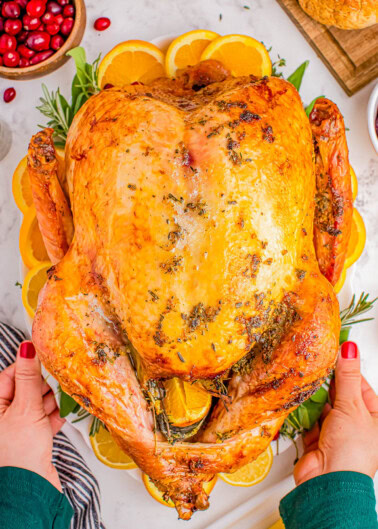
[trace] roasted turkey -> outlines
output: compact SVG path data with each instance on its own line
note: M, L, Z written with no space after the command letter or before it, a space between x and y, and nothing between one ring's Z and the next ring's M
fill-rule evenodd
M208 498L202 486L218 472L231 472L258 456L269 444L287 415L319 388L335 364L340 329L339 308L333 287L341 274L350 234L352 206L348 153L343 120L336 106L328 99L319 99L308 119L295 87L278 77L233 77L218 63L210 60L181 72L176 80L158 79L148 86L136 85L104 90L89 99L77 114L70 129L65 151L65 174L59 173L51 128L35 134L29 146L28 165L39 225L53 266L41 295L33 327L33 339L42 363L76 401L104 422L118 443L174 502L180 517L188 520L194 511L208 508ZM181 433L155 404L164 404L163 382L173 377L198 384L212 395L212 409L195 428Z

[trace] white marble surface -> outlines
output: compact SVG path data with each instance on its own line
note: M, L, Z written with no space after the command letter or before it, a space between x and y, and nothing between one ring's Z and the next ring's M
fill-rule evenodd
M94 59L99 52L105 53L114 45L123 40L136 38L150 40L160 35L183 32L197 28L208 28L222 34L243 33L251 35L272 47L272 58L278 53L288 61L284 73L289 74L305 59L311 60L301 90L304 101L309 102L317 95L324 94L338 103L349 129L348 138L351 162L358 176L359 192L356 204L366 222L368 242L356 269L353 284L356 294L363 290L378 295L377 265L378 261L378 211L375 200L378 195L378 158L369 141L366 122L366 107L373 85L368 86L351 98L347 96L274 0L161 0L115 0L106 3L92 0L86 2L88 17L87 28L83 42L90 60ZM18 236L20 217L12 198L11 177L19 159L25 155L29 139L43 119L35 109L41 90L41 79L14 83L0 78L0 92L13 84L17 91L17 98L9 105L0 100L0 116L11 126L13 137L12 148L6 158L0 162L0 319L25 329L20 289L14 284L19 278ZM151 526L155 529L182 527L184 522L178 522L174 511L160 506L147 495L142 484L135 481L127 473L106 468L97 461L76 433L67 428L67 432L81 451L99 480L102 491L104 521L109 529L137 528L146 529ZM218 482L212 497L212 504L208 512L196 514L188 526L201 529L253 494L257 490L234 488ZM363 371L378 391L377 354L378 328L377 321L358 326L351 337L359 343L363 356ZM51 89L58 87L67 95L75 67L71 61L42 80ZM272 472L268 479L258 487L263 488L291 472L293 453L289 451L275 459ZM113 24L106 32L98 33L93 28L93 20L102 15L109 16ZM258 528L252 518L248 527ZM257 525L263 529L273 520L266 520L266 524ZM372 315L378 316L378 305Z

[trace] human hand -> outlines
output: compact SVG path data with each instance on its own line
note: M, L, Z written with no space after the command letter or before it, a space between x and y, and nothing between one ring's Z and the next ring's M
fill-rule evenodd
M360 361L358 349L354 342L345 342L342 346L335 373L335 384L330 391L332 406L327 403L322 416L321 426L317 424L304 436L304 454L299 460L294 469L294 478L297 485L319 475L337 471L353 471L367 474L373 478L378 466L378 453L377 449L378 429L378 398L360 372Z
M65 421L60 417L54 395L47 383L42 379L40 365L32 342L23 342L20 346L17 356L16 362L0 373L0 467L7 466L19 467L35 472L47 480L60 491L62 490L58 474L52 462L52 453L53 437L60 429Z

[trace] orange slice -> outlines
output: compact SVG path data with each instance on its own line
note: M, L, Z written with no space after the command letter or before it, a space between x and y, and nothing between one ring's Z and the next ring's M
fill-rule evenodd
M271 61L268 52L263 44L255 39L248 36L235 34L221 37L214 39L206 48L201 56L201 60L214 59L218 60L230 71L233 76L240 76L253 74L258 77L262 77L266 75L271 75L272 69Z
M334 290L337 295L341 290L345 282L346 278L346 270L345 265L340 276L337 282L334 286Z
M34 205L29 208L24 216L21 227L19 237L19 247L22 259L27 268L32 268L49 259L39 228Z
M30 206L33 204L33 200L29 177L27 167L27 155L18 164L13 174L12 181L12 191L15 202L20 211L25 214ZM57 147L56 151L58 159L59 169L59 173L64 173L64 150Z
M164 404L165 411L171 424L178 427L185 427L196 423L206 416L209 411L212 401L211 395L204 389L200 383L190 383L175 377L164 382L165 393Z
M165 499L164 493L160 491L149 477L145 474L143 474L142 479L145 486L150 495L157 501L162 504L169 507L173 507L175 506L173 502L170 498ZM205 492L209 495L213 489L217 480L216 475L211 481L204 483L204 488Z
M351 183L352 193L352 197L353 201L355 200L358 192L358 183L356 175L354 169L350 166Z
M30 270L29 271L24 280L22 288L22 301L25 309L30 317L33 319L34 317L38 302L38 296L40 291L46 282L47 280L47 271L52 265L50 261L46 261L38 265Z
M282 519L279 520L268 529L285 529L285 527L283 523Z
M138 467L134 462L116 443L113 439L109 431L101 425L100 426L98 432L93 436L90 437L90 441L95 455L101 462L110 467L113 468L128 470L136 468Z
M158 47L148 42L137 40L129 40L121 43L114 47L102 60L99 66L98 83L102 89L107 83L116 86L123 86L137 81L146 84L159 77L165 76L164 61L164 54Z
M236 486L248 487L259 483L265 479L271 468L273 461L273 454L270 444L269 447L253 461L244 466L232 473L220 473L218 475L222 480L231 485Z
M344 267L348 268L354 264L360 257L364 249L366 240L366 231L364 223L362 218L360 214L356 208L353 208L352 226L350 238L348 248L347 255Z
M168 48L165 59L165 68L168 76L174 78L177 70L196 64L200 62L202 53L212 40L220 36L216 33L209 30L200 30L200 29L185 33L174 40Z

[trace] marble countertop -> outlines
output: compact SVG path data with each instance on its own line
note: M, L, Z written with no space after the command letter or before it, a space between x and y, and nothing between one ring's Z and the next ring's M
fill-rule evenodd
M378 260L378 211L375 200L378 195L378 158L370 142L367 129L366 110L373 83L363 89L351 98L347 96L276 2L272 0L148 0L115 0L106 3L87 0L87 28L82 43L91 62L100 52L105 53L118 42L129 39L151 40L161 35L184 32L198 28L208 28L221 34L236 33L248 34L272 47L273 61L278 54L286 59L285 75L289 74L306 59L311 60L301 88L302 99L308 103L317 95L323 94L338 103L346 123L351 162L358 176L359 190L356 205L365 220L368 241L364 252L355 269L352 289L358 294L362 291L368 292L373 296L378 294L377 264ZM41 93L41 79L15 82L0 79L0 93L9 86L16 86L17 98L9 105L0 100L0 114L12 130L13 140L10 152L0 165L0 319L26 330L20 290L15 284L20 279L18 241L20 215L14 203L11 188L11 177L18 162L26 153L29 140L44 119L35 108ZM78 434L65 426L67 432L84 456L97 477L101 486L104 521L108 529L136 528L145 529L152 526L156 529L182 527L173 510L163 508L148 496L142 484L136 481L125 472L109 469L99 463ZM252 494L251 490L232 487L220 482L212 494L212 505L207 512L195 515L189 525L194 528L203 528ZM377 320L356 327L351 337L358 342L361 350L363 371L374 388L378 391L377 353L378 329ZM72 60L57 71L45 77L42 81L52 90L59 86L63 94L69 95L74 66ZM290 450L275 459L272 472L264 486L290 473L294 456ZM93 21L100 16L108 16L113 22L107 31L100 33L93 30ZM378 317L378 305L371 315ZM253 519L243 526L252 528ZM268 528L268 521L257 527Z

